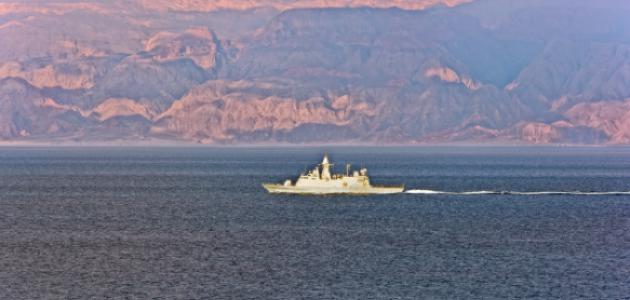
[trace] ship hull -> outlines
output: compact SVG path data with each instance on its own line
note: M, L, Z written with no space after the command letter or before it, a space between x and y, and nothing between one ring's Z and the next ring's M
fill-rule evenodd
M346 194L358 195L377 194L392 194L401 193L405 190L403 186L391 187L376 187L372 186L353 188L327 187L316 187L310 186L306 187L288 186L280 184L263 184L263 186L269 193L282 194L292 194L315 195L323 195Z

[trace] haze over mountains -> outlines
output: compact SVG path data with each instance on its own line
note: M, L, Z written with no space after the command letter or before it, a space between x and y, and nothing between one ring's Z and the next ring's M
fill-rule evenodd
M630 142L630 2L619 0L589 1L548 0L406 1L344 0L268 1L165 1L118 1L92 2L69 1L13 1L0 3L0 106L0 139L6 141L65 141L172 140L207 143L344 142L389 143L428 143L457 142L626 144Z

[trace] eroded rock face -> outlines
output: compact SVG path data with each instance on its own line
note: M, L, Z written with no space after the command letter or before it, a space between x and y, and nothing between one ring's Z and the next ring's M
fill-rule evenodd
M38 88L51 88L74 89L88 89L94 87L94 77L96 73L95 66L85 63L75 61L56 64L52 64L39 67L39 66L28 67L16 62L12 62L0 64L0 78L13 77L21 78L27 81L32 85Z
M625 144L630 143L630 99L623 101L606 101L590 103L580 103L568 110L565 114L570 121L575 124L599 130L605 134L608 138L608 143L621 144Z
M476 90L480 88L480 84L475 82L471 79L466 77L462 78L453 70L449 68L439 67L430 68L426 69L425 74L426 78L438 78L443 81L453 83L460 83L464 85L468 88L472 90Z
M90 115L92 115L101 121L105 121L117 117L141 116L147 120L153 120L155 113L151 109L146 106L131 99L121 98L123 99L111 98L101 103L92 110L91 109Z
M206 28L200 27L196 28L191 28L180 34L168 32L159 32L147 41L145 47L145 51L151 53L152 57L159 61L170 61L182 58L190 58L198 65L204 69L209 70L215 67L219 60L223 59L218 39L215 34L211 32Z
M553 142L556 142L560 140L561 135L558 129L551 125L542 123L527 123L522 126L521 131L521 138L525 141L537 144L545 144Z
M333 125L330 127L355 127L360 119L374 117L377 107L353 98L348 95L339 95L325 98L318 95L311 95L299 100L290 97L262 96L260 92L273 94L268 83L211 81L196 89L176 102L166 111L157 117L156 124L152 129L153 134L180 136L204 142L227 141L240 141L240 135L244 135L251 139L251 135L260 133L259 141L276 138L308 125Z
M86 124L81 121L82 117L78 112L62 105L58 105L52 100L41 95L37 89L21 79L7 78L9 79L0 79L0 139L33 138L64 136L80 131L80 126ZM80 119L76 122L72 119Z

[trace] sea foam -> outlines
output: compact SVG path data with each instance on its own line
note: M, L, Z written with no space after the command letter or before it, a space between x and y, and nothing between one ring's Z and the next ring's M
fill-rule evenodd
M630 191L560 191L488 191L484 190L476 191L464 191L460 192L444 191L420 189L411 189L404 192L410 194L415 194L434 195L438 194L459 195L576 195L591 196L614 195L630 195Z

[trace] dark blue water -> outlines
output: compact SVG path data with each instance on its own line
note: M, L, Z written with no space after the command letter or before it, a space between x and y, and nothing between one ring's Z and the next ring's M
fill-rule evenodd
M103 148L0 148L0 299L72 298L253 299L331 299L508 298L617 299L630 297L630 196L622 193L630 191L630 148L374 148L350 147L321 149L291 148ZM280 181L319 161L325 149L338 164L338 171L343 171L343 163L366 164L375 184L404 184L419 193L382 196L340 196L322 197L266 195L260 183ZM480 191L497 192L484 194L463 194ZM427 194L426 190L446 192L441 194Z

